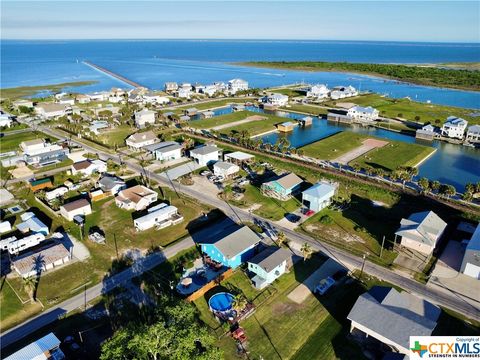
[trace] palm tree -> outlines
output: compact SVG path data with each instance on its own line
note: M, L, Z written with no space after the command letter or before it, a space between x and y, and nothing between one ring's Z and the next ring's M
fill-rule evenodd
M37 283L37 278L33 276L28 276L30 277L23 278L23 287L31 300L36 301L36 300L34 297L35 290Z
M284 243L285 245L287 241L288 240L285 233L283 232L279 232L277 235L278 239L278 243L281 247Z
M233 298L232 307L238 312L244 309L248 302L246 297L242 294L239 294Z
M313 252L313 250L309 244L308 243L304 243L301 248L300 250L301 250L304 260L305 261L310 258Z
M430 182L427 178L423 177L418 182L418 184L422 190L423 193L427 193L429 191L430 187Z
M355 176L357 176L357 173L360 172L361 168L361 167L358 163L354 163L352 166L353 169L355 173Z

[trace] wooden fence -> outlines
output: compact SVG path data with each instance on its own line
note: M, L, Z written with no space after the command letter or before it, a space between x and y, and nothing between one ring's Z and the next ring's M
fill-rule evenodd
M211 281L201 288L193 293L188 297L186 299L187 301L192 302L196 300L202 296L208 291L233 275L233 269L228 269L228 270L221 274L216 278Z

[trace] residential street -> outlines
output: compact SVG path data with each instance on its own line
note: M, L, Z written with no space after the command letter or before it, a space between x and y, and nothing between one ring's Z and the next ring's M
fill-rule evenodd
M362 258L339 249L331 245L322 243L310 237L280 226L227 203L217 197L197 191L191 187L172 182L157 174L145 170L137 164L128 161L123 158L99 150L72 139L72 142L85 148L88 152L97 153L102 160L111 159L118 163L122 161L127 165L129 169L143 174L161 185L173 188L179 195L184 194L201 202L221 210L237 222L252 222L256 218L268 223L279 231L284 232L291 241L300 245L304 243L310 244L313 249L320 251L342 264L350 268L362 268ZM1 341L2 348L38 329L54 321L63 315L82 306L89 301L154 267L183 250L193 246L193 240L189 237L158 253L150 255L130 268L113 276L103 283L87 289L85 293L79 294L48 310L44 313L2 334ZM380 266L367 261L364 268L364 272L398 286L414 294L422 297L432 302L455 311L473 319L480 321L480 310L470 304L454 293L447 291L442 291L429 288L425 285ZM46 134L61 138L66 138L50 128L42 127L38 129ZM229 225L221 222L213 226L218 231ZM204 232L205 237L213 231L210 227L208 233Z

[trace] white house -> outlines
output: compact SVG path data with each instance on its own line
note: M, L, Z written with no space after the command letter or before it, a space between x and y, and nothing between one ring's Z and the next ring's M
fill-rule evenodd
M101 160L98 159L94 160L86 160L75 163L71 165L71 171L73 175L80 174L84 176L89 176L93 174L93 173L97 173L101 174L107 171L107 164Z
M466 136L466 140L472 143L480 143L480 125L474 125L469 127Z
M76 100L79 104L86 104L90 102L90 97L86 95L82 94L79 94L75 96Z
M7 250L11 255L15 255L32 247L36 246L45 240L45 235L40 233L36 234L32 234L23 238L18 239L14 236L8 238L1 241L1 250Z
M330 94L331 99L335 100L350 97L356 96L358 95L358 91L352 86L342 87L344 86L341 86L333 88Z
M178 213L178 209L174 206L169 205L162 203L148 210L148 214L145 215L134 220L134 225L137 231L141 231L149 229L155 226L158 229L164 228L168 226L175 225L183 221L183 217Z
M288 96L286 95L281 94L277 93L273 93L273 94L267 96L262 99L262 103L268 104L272 106L284 106L288 104Z
M228 80L228 89L231 94L235 94L236 92L244 90L248 90L249 87L248 82L242 79L235 78L237 79Z
M0 234L6 233L11 231L12 229L11 225L9 221L4 221L0 222Z
M135 123L138 128L142 128L146 126L148 124L154 124L156 119L155 118L155 111L149 110L145 108L140 111L135 112L134 116L135 120Z
M115 176L104 176L98 181L98 185L103 192L113 195L115 195L120 191L124 189L126 189L126 183L121 179Z
M476 279L480 280L480 224L478 224L477 227L467 245L465 251L461 267L461 272L467 275Z
M19 146L23 152L27 152L39 150L44 148L46 143L46 139L33 139L35 140L30 140L21 142Z
M45 192L45 196L46 200L50 201L52 200L63 196L69 191L67 187L65 186L61 186L57 188L47 192Z
M441 129L441 134L446 137L455 138L463 140L468 123L466 120L451 115L443 125Z
M0 127L11 127L12 123L14 118L13 115L3 112L1 112L0 117Z
M168 97L162 96L151 91L148 92L142 95L143 101L144 103L159 104L166 104L170 102L170 100Z
M143 210L153 203L157 201L158 196L157 192L146 187L141 185L137 185L130 188L125 189L120 191L116 197L115 200L116 205L120 208L128 210L133 210L138 211Z
M195 149L190 150L190 155L194 160L195 162L203 166L206 166L219 160L221 155L221 150L217 147L213 145L204 145L195 148Z
M41 103L35 106L35 112L40 116L45 119L49 119L59 117L66 115L66 110L67 106L65 104L53 103Z
M16 225L18 231L24 234L31 233L38 234L42 234L46 236L49 234L49 229L47 225L43 223L40 219L38 219L34 213L29 211L22 214L21 217L22 222Z
M330 205L332 199L335 194L336 186L332 184L323 182L319 182L314 185L308 189L302 192L302 204L306 206L310 210L318 212Z
M101 130L108 129L110 126L111 125L107 122L109 121L99 120L95 120L90 123L89 130L90 131L96 135L99 135L101 131Z
M437 128L430 124L427 124L420 129L416 130L416 138L427 140L432 140L434 139L436 134L437 134Z
M162 142L158 143L154 151L155 157L158 160L162 162L166 162L182 158L182 147L179 143L172 141L168 141L166 142Z
M291 251L278 247L272 247L266 249L255 256L248 261L248 270L256 275L252 279L254 286L258 289L262 289L270 284L286 272L291 262L292 255Z
M212 96L218 91L217 87L214 85L206 85L202 91L203 94L207 94L206 95L211 97Z
M191 97L192 93L192 92L191 88L187 88L181 87L177 90L177 94L176 92L178 98L184 98L188 99Z
M141 148L155 143L159 140L157 136L151 131L147 131L145 132L141 132L133 134L126 139L126 145L131 148L137 150Z
M95 92L91 94L87 94L87 95L90 99L90 101L103 101L107 100L110 95L110 93L106 91L102 91L104 92Z
M59 100L58 99L58 104L73 106L75 103L75 99L71 98L63 98Z
M314 98L321 99L328 97L328 95L330 91L325 84L318 84L309 87L306 92L306 96L310 98Z
M27 164L32 165L45 165L50 164L64 160L69 151L68 148L64 148L61 146L55 144L51 144L47 142L43 139L34 139L36 140L25 141L20 144L20 147L23 151L24 155L24 160Z
M228 162L221 161L217 161L213 166L214 174L217 176L221 176L225 178L229 177L239 172L240 171L240 167L238 165Z
M369 107L365 107L359 106L358 105L350 108L347 113L347 116L355 120L363 122L371 122L377 119L379 115L379 111L372 107L368 106Z
M178 88L178 84L175 82L166 82L164 87L165 91L166 92L170 93L171 92L175 92Z
M422 253L429 256L434 250L438 241L444 232L447 225L441 218L432 211L412 213L408 219L402 219L400 223L400 227L394 235L401 237L401 245L408 248Z
M60 207L60 214L69 221L73 221L73 217L77 215L81 215L85 216L91 214L92 212L91 206L89 202L85 199L79 199L65 204Z
M12 261L12 267L24 278L35 276L40 272L44 272L69 262L71 259L70 253L62 243L56 243L58 244L49 245L34 252L23 254ZM43 259L40 263L37 259Z

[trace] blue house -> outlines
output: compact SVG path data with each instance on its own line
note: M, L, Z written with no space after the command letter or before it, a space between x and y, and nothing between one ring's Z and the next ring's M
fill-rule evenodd
M332 184L321 182L319 182L308 189L302 192L302 204L306 206L309 209L318 212L330 205L332 197L335 196L336 186Z
M254 254L256 245L260 242L260 237L247 226L244 226L217 239L210 239L200 243L202 252L212 260L225 266L232 268L236 268L251 258Z
M262 184L261 188L264 194L268 196L277 198L281 200L286 200L293 194L299 191L300 187L303 182L303 180L294 173L291 173L286 175L282 176L275 180L270 181Z
M252 278L252 282L257 289L261 289L269 285L287 271L292 262L292 252L280 247L270 247L258 254L248 261L248 270L256 275Z

